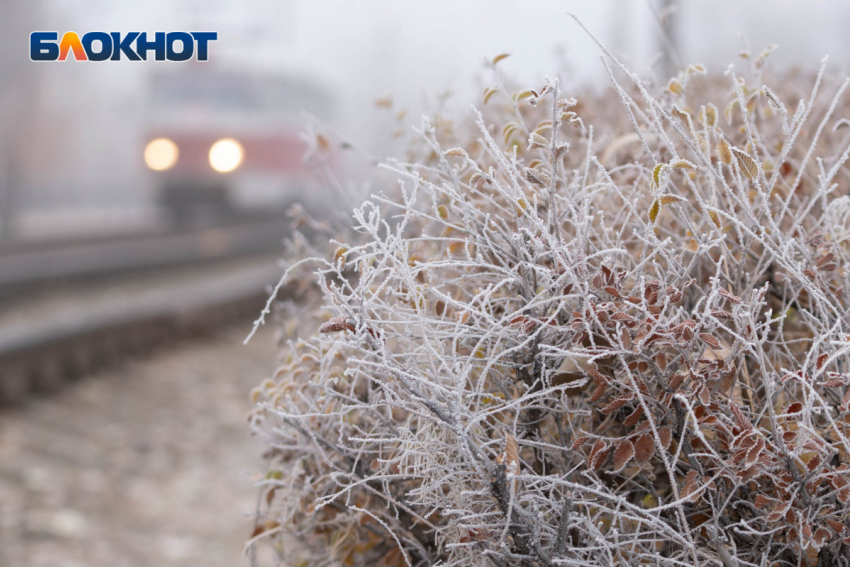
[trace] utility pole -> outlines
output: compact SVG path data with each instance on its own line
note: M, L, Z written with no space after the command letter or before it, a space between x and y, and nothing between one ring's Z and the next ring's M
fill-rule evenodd
M661 0L660 10L656 14L659 28L658 47L662 53L662 68L665 81L674 76L683 66L680 56L681 40L679 32L682 14L681 10L684 0Z

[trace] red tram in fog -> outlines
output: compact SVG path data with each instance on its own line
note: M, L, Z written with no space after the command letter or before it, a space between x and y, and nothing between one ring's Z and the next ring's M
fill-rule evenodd
M302 160L305 148L298 134L304 111L325 120L329 111L329 99L323 91L310 83L287 76L219 70L207 64L152 74L143 155L146 165L152 174L158 202L178 225L197 217L216 218L280 210L297 198L307 185L305 181L310 174Z

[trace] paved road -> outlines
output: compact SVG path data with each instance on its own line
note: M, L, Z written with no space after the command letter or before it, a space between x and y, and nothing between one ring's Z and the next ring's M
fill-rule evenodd
M261 442L250 438L244 417L250 406L249 391L274 371L276 350L271 330L261 331L247 347L240 346L248 325L209 338L157 351L152 355L70 385L50 398L37 400L22 408L0 412L0 566L57 567L237 566L241 563L242 542L252 529L250 514L256 500L251 476L263 470Z

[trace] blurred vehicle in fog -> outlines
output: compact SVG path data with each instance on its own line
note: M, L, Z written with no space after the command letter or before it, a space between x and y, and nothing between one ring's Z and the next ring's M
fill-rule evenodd
M216 219L278 212L300 197L310 184L311 173L302 160L305 147L299 136L305 112L325 120L330 112L330 99L318 86L294 76L223 69L207 64L197 64L191 67L170 68L150 74L144 133L140 153L154 182L157 202L175 224L184 224L200 219Z

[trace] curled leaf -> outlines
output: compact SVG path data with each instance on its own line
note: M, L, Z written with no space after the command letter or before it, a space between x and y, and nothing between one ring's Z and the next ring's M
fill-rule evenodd
M656 188L660 187L661 183L661 176L663 171L668 167L667 164L659 163L654 167L652 175L652 187Z
M343 316L330 319L319 327L319 332L321 333L336 332L344 330L355 331L354 323L348 318Z
M336 250L334 254L334 264L345 258L349 251L348 247L343 246L339 246Z
M709 127L714 127L717 122L717 109L714 105L709 103L706 107L705 112L705 125Z
M656 199L650 208L649 212L649 216L650 222L655 223L656 220L659 214L661 209L661 205L660 201Z
M774 110L778 112L783 112L785 109L784 105L775 93L767 86L763 86L762 89L770 107Z
M503 129L503 136L505 144L507 145L510 138L512 134L519 126L518 122L509 122Z
M537 185L544 186L549 186L551 183L551 177L545 172L538 169L526 168L524 171L526 180Z
M734 112L735 107L738 105L738 101L736 97L735 99L732 99L725 109L725 115L728 125L731 125L733 120Z
M717 145L717 149L719 157L721 162L727 165L731 164L732 160L732 155L730 147L728 143L725 139L721 139Z
M598 470L607 457L610 450L604 441L600 439L594 445L588 457L588 464L590 469L594 471Z
M530 150L536 147L544 147L544 148L549 146L549 140L539 134L533 132L529 137L529 142L528 149Z
M514 466L518 466L519 458L519 451L517 442L514 436L509 433L506 438L505 448L504 453L508 467Z
M681 169L696 169L695 165L689 161L684 159L678 159L673 161L668 165L672 168Z
M684 93L684 89L682 84L679 80L674 78L669 81L667 88L672 93L680 95Z
M535 127L534 132L541 133L547 130L551 129L553 124L552 121L547 119L542 121Z

